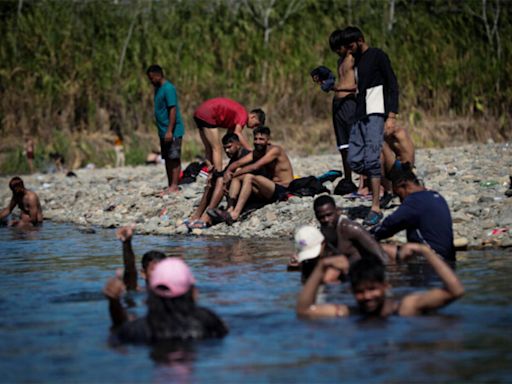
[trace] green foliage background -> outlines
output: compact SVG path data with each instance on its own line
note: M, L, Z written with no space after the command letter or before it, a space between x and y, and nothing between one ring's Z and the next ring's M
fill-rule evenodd
M503 0L440 1L436 0L197 0L179 1L123 0L74 1L68 0L1 0L0 5L0 134L2 138L0 168L4 171L23 170L19 157L23 136L31 135L37 139L37 155L43 159L52 150L63 150L77 166L93 160L102 166L112 161L113 153L108 143L113 139L110 127L114 115L119 120L128 146L128 158L137 164L156 139L152 118L152 89L145 76L146 67L156 62L165 69L167 76L177 87L188 134L185 151L191 156L200 150L191 117L195 107L205 99L221 95L236 99L250 108L261 106L266 110L276 138L300 146L306 138L313 148L325 141L332 141L330 128L316 131L314 126L320 122L330 125L330 96L323 94L310 82L309 71L321 63L335 69L337 57L328 49L328 37L333 30L352 24L361 28L370 44L384 49L390 57L400 83L402 121L412 129L413 137L428 144L441 143L433 126L428 133L413 131L426 118L469 119L464 129L469 139L484 138L477 130L493 131L493 137L509 138L511 95L512 2Z

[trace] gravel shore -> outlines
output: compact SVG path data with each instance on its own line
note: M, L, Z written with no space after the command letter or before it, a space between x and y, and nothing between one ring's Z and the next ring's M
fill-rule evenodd
M84 170L76 170L77 177L67 177L63 174L36 174L23 177L26 187L37 192L41 200L45 218L57 222L73 223L93 232L94 226L113 227L135 222L137 233L168 235L190 233L182 220L191 214L203 191L205 179L200 178L194 183L182 186L182 191L176 195L160 197L154 195L166 185L164 165ZM478 144L440 149L421 149L417 151L417 172L427 188L439 191L446 199L451 209L456 242L459 247L479 248L488 246L503 247L512 247L512 199L505 196L512 168L512 143ZM251 213L243 220L231 226L221 224L202 230L192 230L191 235L203 235L275 238L291 238L296 227L305 224L316 224L312 208L313 197L292 197L288 201L271 204ZM296 176L319 175L331 169L342 169L339 154L330 154L304 157L291 157ZM371 204L367 201L349 201L341 196L333 195L338 205L352 212L362 211ZM4 208L8 204L11 194L8 186L9 176L0 177L0 201ZM388 216L400 203L395 198L391 207L383 212ZM338 180L333 183L328 182L324 185L332 191ZM405 239L402 233L395 237L399 240Z

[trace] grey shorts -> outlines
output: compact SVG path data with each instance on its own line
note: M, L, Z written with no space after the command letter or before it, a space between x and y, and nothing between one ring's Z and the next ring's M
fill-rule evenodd
M384 125L385 121L383 116L377 115L371 115L354 123L352 127L349 143L348 154L348 162L351 169L356 173L366 175L372 178L376 178L381 177L381 163L380 159L384 135Z
M164 139L160 138L161 157L165 160L179 160L181 156L182 137L173 137L173 140L169 142L164 141Z
M344 149L348 148L351 129L353 123L356 110L356 100L355 95L349 95L343 98L333 98L332 109L333 126L335 133L337 146L338 150Z

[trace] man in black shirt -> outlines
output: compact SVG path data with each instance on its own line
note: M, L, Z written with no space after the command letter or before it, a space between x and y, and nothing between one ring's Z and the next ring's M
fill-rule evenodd
M371 188L373 196L371 209L363 224L373 226L379 223L383 216L379 204L379 196L381 180L381 163L380 159L384 135L385 131L393 131L396 121L396 116L398 112L398 84L388 57L382 50L368 46L361 31L355 27L347 27L344 31L344 48L354 56L357 73L357 85L358 89L355 122L352 128L349 142L348 157L349 165L354 172L368 176L371 182Z

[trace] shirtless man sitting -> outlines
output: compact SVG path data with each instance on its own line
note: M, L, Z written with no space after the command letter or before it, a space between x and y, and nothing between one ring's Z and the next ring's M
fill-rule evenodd
M252 192L258 197L270 202L282 200L287 196L287 189L293 178L293 171L291 163L283 147L269 143L271 133L268 127L260 126L253 130L254 142L254 151L233 163L226 170L224 176L224 182L229 183L228 202L228 210L221 213L226 223L230 224L238 219Z
M12 192L12 197L9 206L0 211L0 221L7 217L12 212L17 205L21 211L20 220L16 220L9 223L9 226L24 227L32 227L43 223L43 218L42 210L38 196L35 192L25 189L23 181L20 177L14 177L9 181L9 186Z

